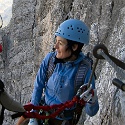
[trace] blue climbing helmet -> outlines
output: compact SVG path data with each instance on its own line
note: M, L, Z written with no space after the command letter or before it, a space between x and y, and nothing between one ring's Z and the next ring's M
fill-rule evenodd
M88 44L89 42L90 33L89 29L85 23L80 20L74 19L69 19L67 20L60 24L60 25L55 33L56 36L59 36L66 39L82 43L84 44Z

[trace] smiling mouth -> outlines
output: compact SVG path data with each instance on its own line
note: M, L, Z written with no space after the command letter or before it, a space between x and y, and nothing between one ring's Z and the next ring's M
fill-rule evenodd
M61 53L60 52L56 50L57 53Z

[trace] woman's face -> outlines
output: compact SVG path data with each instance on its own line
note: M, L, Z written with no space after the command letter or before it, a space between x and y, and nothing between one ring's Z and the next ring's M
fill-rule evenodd
M57 52L56 58L57 57L59 59L64 59L70 56L71 55L71 51L69 50L67 50L67 44L68 44L67 40L59 36L57 36L56 39L55 48Z

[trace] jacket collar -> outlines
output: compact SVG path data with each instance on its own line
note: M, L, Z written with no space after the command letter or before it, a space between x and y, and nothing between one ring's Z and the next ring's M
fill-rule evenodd
M73 61L69 61L65 62L61 59L57 59L56 56L56 51L55 53L55 57L53 61L54 61L54 64L61 63L65 63L67 65L75 65L82 61L85 57L84 53L80 52L80 53L77 59Z

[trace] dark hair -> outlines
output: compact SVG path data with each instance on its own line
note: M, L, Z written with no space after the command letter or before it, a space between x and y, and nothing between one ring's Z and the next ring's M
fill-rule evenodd
M67 49L65 50L71 50L72 54L73 54L77 56L78 56L81 51L81 50L84 45L85 44L81 43L75 41L69 40L67 39L68 44L67 45ZM77 50L73 51L72 47L73 47L74 44L78 44L78 46Z

